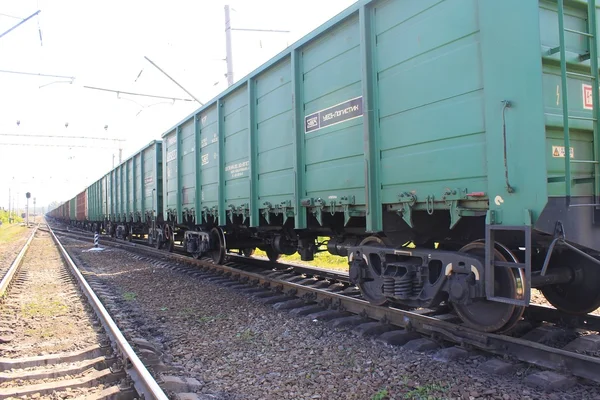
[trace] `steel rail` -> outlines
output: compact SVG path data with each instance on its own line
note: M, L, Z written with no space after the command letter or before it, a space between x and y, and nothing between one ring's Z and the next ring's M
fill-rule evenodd
M7 290L21 264L25 254L29 247L38 229L38 225L36 225L33 230L29 238L13 262L0 282L0 298L5 296Z
M139 395L144 396L145 399L169 399L138 357L119 329L116 324L89 285L49 225L48 226L49 231L60 251L62 256L77 279L82 289L114 344L116 344L126 361L130 361L131 369L127 367L127 363L124 364L127 372L133 379L134 385Z

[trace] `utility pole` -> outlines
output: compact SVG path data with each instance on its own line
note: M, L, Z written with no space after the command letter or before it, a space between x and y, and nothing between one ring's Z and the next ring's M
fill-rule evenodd
M227 77L228 87L233 85L234 79L232 53L231 30L246 31L258 32L281 33L288 33L291 31L283 30L260 29L242 28L231 28L230 12L230 8L229 4L224 6L225 12L225 22L226 44L226 49Z
M228 86L232 85L234 80L233 73L232 51L231 38L231 28L230 13L230 9L229 5L225 5L225 22L226 44L226 51L227 73L227 78Z

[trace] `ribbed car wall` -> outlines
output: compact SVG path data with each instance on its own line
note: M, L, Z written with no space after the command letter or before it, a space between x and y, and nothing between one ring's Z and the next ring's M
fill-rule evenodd
M159 156L157 159L157 149L161 149L161 143L155 143L154 145L147 148L142 151L144 169L143 167L143 207L140 207L142 215L143 216L147 213L151 213L153 209L159 211L161 206L160 199L162 199L162 187L158 187L162 179L162 171L160 167L162 164L162 155L159 151Z
M200 185L201 207L210 209L218 205L219 153L218 134L218 116L216 104L199 114L200 131L200 150L197 154L200 158L199 162L200 166ZM198 216L202 210L200 210L195 213ZM197 217L197 221L201 219Z
M166 189L165 210L176 210L178 198L177 194L178 188L178 166L177 143L177 137L175 129L164 138L164 143L166 143L165 149L166 175ZM145 164L146 168L148 166L146 162Z
M69 216L70 220L76 220L77 214L77 205L76 198L72 198L69 202L69 213L68 218Z
M106 174L102 179L101 187L102 193L102 215L103 219L108 219L110 216L110 207L111 203L109 182L110 178L110 174Z
M136 215L143 215L142 204L143 187L142 174L143 174L142 167L142 161L143 154L136 154L134 157L134 164L135 170L133 182L134 186L135 200L134 204Z
M473 191L487 190L486 169L486 147L483 86L477 10L477 1L450 1L425 0L417 2L387 1L376 3L373 25L376 37L374 64L379 78L377 84L379 111L379 135L381 155L382 203L397 203L399 192L412 192L421 197L432 195L439 199L447 186L468 188Z
M195 180L196 168L195 158L196 154L195 147L195 137L194 124L193 119L181 124L179 135L179 142L180 140L178 159L178 168L180 168L179 175L181 179L181 198L182 210L194 208L196 188Z
M127 178L126 183L126 212L127 220L130 220L133 215L134 209L134 192L135 188L134 185L134 181L133 168L134 162L133 158L129 158L126 162L125 170Z
M228 210L231 205L236 209L249 204L250 189L249 172L249 165L248 98L247 87L242 87L225 97L223 107L223 116L224 156L221 162L224 162L224 205Z
M121 192L120 187L121 189L120 169L117 167L113 172L113 210L115 218L115 221L120 221L121 205Z
M294 161L295 157L294 138L294 131L292 127L291 76L291 64L288 57L257 76L255 80L256 109L255 115L257 151L258 155L256 162L258 182L257 180L258 209L263 209L266 202L276 205L291 200L294 194Z
M302 48L301 64L302 62L303 101L306 117L319 112L319 120L321 125L314 129L305 126L305 144L306 196L313 198L322 198L327 204L344 196L354 196L357 204L364 204L365 198L363 128L362 111L358 116L336 123L327 123L336 120L335 111L331 107L341 106L340 111L348 111L351 116L354 108L359 109L362 95L362 80L359 21L356 15L343 23L338 25L322 38L313 41Z

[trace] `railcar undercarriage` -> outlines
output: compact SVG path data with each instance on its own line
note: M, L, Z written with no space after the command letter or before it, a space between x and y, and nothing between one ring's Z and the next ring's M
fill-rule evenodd
M529 242L531 257L529 265L525 262L526 250L517 243L525 243L523 237L529 234L519 229L505 231L507 227L498 227L487 251L493 252L493 258L486 269L486 226L483 218L464 218L452 230L439 228L447 223L448 216L442 212L432 216L413 215L421 223L418 231L402 225L395 214L382 235L365 236L364 230L346 229L342 226L310 226L307 230L299 231L293 230L293 221L284 226L272 225L250 228L240 223L222 228L216 224L179 226L170 221L160 225L153 236L159 248L165 247L172 252L174 242L180 243L184 251L196 258L208 256L217 264L223 263L227 252L237 249L242 255L251 256L256 248L263 250L271 261L276 261L282 254L291 255L298 252L304 261L312 261L316 253L323 251L348 258L350 281L358 287L366 300L380 306L389 305L412 308L433 308L450 306L467 326L486 332L505 332L514 327L522 317L530 297L530 288L539 288L548 301L561 311L572 314L584 314L600 307L600 292L596 290L600 282L600 266L598 260L581 252L562 249L546 260L546 253L554 251L549 246L551 239L540 237L538 233L534 242ZM319 243L317 238L322 235L331 237L328 241ZM489 271L493 271L493 289L490 294L491 275ZM325 243L328 250L320 248Z

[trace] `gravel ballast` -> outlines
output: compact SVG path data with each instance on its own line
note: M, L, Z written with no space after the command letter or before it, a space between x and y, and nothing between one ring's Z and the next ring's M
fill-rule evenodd
M55 353L72 351L81 349L105 339L99 336L93 327L89 312L85 310L83 301L76 285L68 276L59 253L48 233L38 231L23 259L22 265L15 285L11 290L5 303L1 306L3 322L2 326L11 330L11 342L0 345L0 357L27 356L38 356Z
M544 392L526 385L523 380L536 369L530 366L518 364L512 372L502 376L489 375L481 370L481 365L492 357L474 352L459 360L446 362L434 359L435 351L420 353L380 343L368 337L362 337L350 329L332 329L325 323L275 310L249 295L160 265L139 260L131 254L111 247L102 252L84 252L91 244L64 238L64 242L71 253L86 263L86 268L108 285L120 301L123 312L135 319L137 326L135 334L162 346L163 358L166 363L182 367L185 373L203 383L195 392L212 394L210 398L235 399L466 399L600 399L600 391L597 385L579 383L565 391Z

